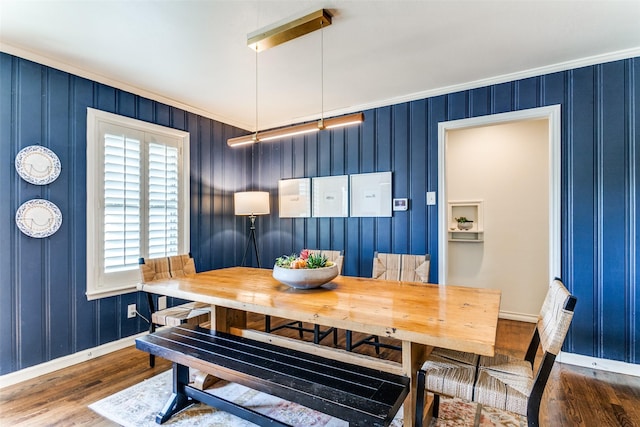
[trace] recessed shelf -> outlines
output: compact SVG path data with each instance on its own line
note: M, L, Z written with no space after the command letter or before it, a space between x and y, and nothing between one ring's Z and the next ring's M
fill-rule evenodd
M484 241L484 228L483 201L452 201L448 202L448 240L455 242L480 242ZM457 218L466 217L472 224L466 223L469 229L462 229L465 223L459 224Z

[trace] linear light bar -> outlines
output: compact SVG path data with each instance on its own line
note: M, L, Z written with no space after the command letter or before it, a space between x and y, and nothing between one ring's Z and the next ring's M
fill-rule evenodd
M326 119L324 119L324 129L329 129L351 125L360 123L364 121L364 114L361 112L354 114Z
M231 147L236 147L249 144L268 141L303 134L315 132L325 129L329 129L351 125L360 123L364 121L364 114L360 112L348 115L320 120L320 121L301 124L286 127L228 139L227 144Z
M331 25L331 16L326 9L322 9L304 16L271 29L265 28L248 35L247 42L248 47L255 51L260 52L286 42L320 29L327 26Z
M278 129L276 129L258 133L258 141L262 142L297 135L315 132L317 132L320 130L318 127L316 122L310 122L312 123L300 124Z
M257 134L249 134L251 135L246 135L238 137L236 137L228 139L227 144L231 147L235 147L245 145L252 144L257 142L256 135Z

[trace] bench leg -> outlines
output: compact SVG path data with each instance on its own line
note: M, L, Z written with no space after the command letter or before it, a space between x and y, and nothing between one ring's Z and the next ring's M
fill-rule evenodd
M196 402L185 394L185 387L189 382L189 367L179 364L173 363L173 392L169 399L160 413L156 417L156 423L161 424L165 422L175 414L194 403Z
M262 427L292 427L292 426L248 408L214 395L202 391L188 385L185 389L187 394L196 400L225 412L227 412Z
M152 318L153 314L155 310L152 294L147 292L146 294L149 308L149 324L150 322L149 328L149 332L150 334L154 333L156 329L156 325L153 323ZM155 365L155 357L152 353L149 356L149 364L152 369Z

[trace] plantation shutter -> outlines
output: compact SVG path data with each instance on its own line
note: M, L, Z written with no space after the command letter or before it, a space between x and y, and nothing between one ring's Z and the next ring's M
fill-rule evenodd
M104 138L104 273L109 273L138 268L139 257L152 258L164 257L178 254L179 238L179 189L180 153L175 141L156 135L128 130L118 133L110 131L112 127L107 127Z
M130 138L126 135L116 135L105 132L104 142L104 272L108 273L137 267L141 251L140 239L141 233L141 143L139 139Z
M189 133L88 108L87 115L87 299L100 298L135 291L139 278L138 258L158 258L189 252Z
M178 178L179 170L179 150L175 147L154 143L149 143L148 182L148 258L155 258L169 256L178 254L178 206L179 184Z

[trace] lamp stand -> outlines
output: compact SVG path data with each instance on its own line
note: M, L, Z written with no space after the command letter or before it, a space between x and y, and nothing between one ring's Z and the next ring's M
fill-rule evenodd
M249 215L250 223L250 232L247 241L242 261L241 266L244 266L246 258L251 242L253 242L253 245L255 252L258 268L261 268L259 254L256 240L255 229L255 225L256 215Z

